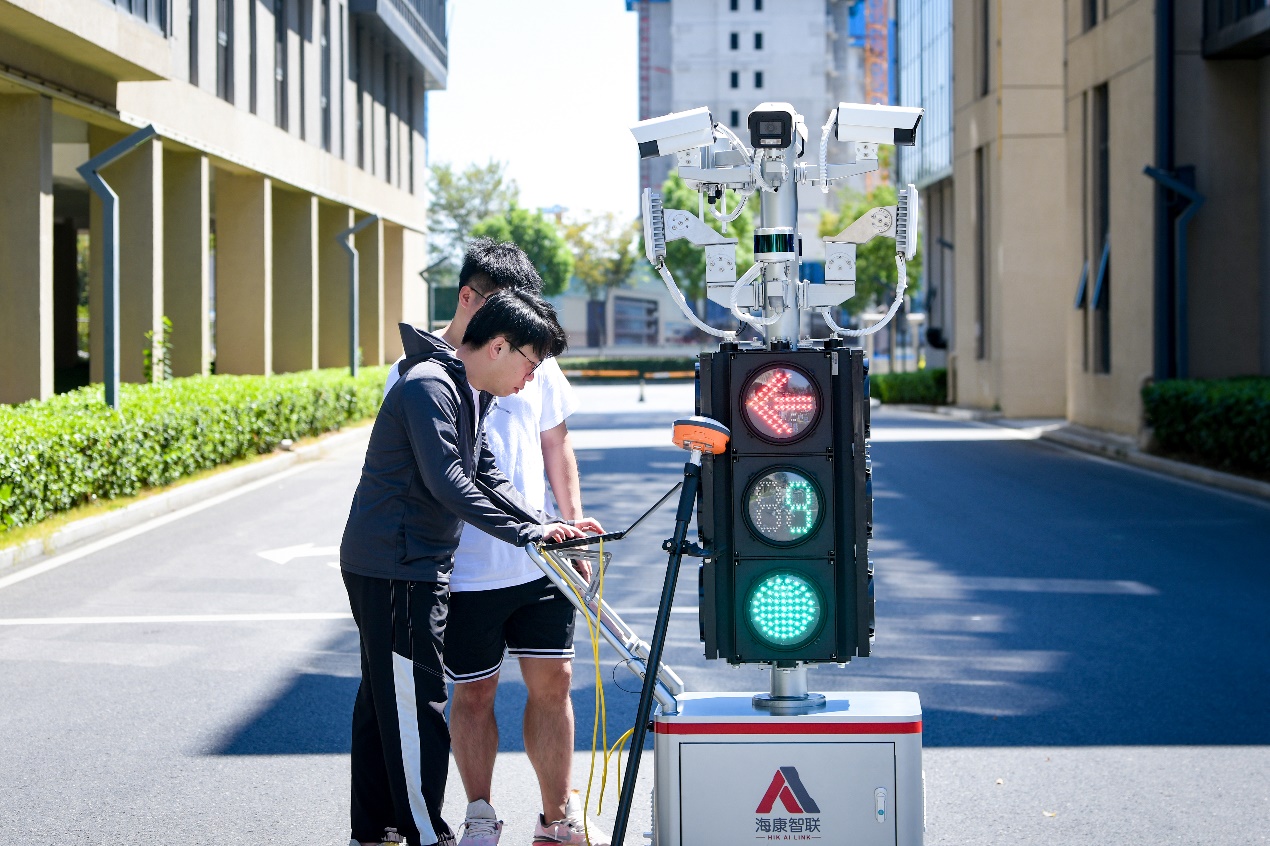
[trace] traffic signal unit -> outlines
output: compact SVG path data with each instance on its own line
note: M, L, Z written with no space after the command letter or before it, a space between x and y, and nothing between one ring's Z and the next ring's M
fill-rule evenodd
M744 350L726 344L719 352L701 355L698 389L698 413L715 419L732 429L729 450L704 462L698 515L702 544L709 552L700 572L700 618L706 658L724 658L730 663L840 663L869 654L874 625L872 566L868 556L872 506L867 447L869 420L867 363L862 352L830 340L824 349Z

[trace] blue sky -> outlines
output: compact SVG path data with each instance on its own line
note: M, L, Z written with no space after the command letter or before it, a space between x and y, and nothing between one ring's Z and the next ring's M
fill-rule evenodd
M521 204L530 207L565 206L573 213L611 211L634 218L638 213L638 155L629 128L638 118L637 15L626 12L624 0L450 0L448 90L429 93L429 161L460 165L493 159L506 161L521 190Z

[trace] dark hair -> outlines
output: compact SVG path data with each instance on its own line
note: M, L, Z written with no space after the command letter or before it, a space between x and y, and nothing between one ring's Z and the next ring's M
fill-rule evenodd
M504 288L489 295L483 307L474 314L465 331L462 343L479 349L498 336L505 337L514 347L528 347L534 350L539 360L559 355L567 349L566 333L559 322L554 308L537 294L514 288Z
M469 243L459 275L459 285L473 287L472 280L477 277L483 277L489 281L483 282L490 290L473 289L485 294L504 288L517 288L541 295L543 288L541 277L522 249L511 242L498 242L490 238L481 238Z

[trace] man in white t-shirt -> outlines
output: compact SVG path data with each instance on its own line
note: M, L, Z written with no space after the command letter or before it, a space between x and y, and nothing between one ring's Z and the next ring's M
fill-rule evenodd
M586 844L584 811L570 785L575 723L570 699L575 609L521 550L499 541L470 526L464 526L450 579L450 601L444 652L446 675L455 684L449 713L452 749L469 802L460 846L495 846L503 827L490 803L492 776L498 745L494 700L504 654L517 657L528 695L523 726L525 749L538 777L543 806L535 831L536 844ZM485 433L497 466L534 507L547 511L546 489L548 481L563 520L583 518L576 461L565 420L577 408L573 391L554 359L546 359L521 391L499 399L486 418ZM470 320L494 289L510 285L541 293L542 281L524 253L516 245L481 239L469 245L461 271L458 304L453 319L436 337L457 348ZM595 822L590 822L591 846L608 846ZM388 375L386 393L400 376L395 364Z

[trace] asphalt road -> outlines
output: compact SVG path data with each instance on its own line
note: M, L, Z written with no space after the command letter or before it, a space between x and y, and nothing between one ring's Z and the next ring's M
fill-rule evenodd
M1061 450L1033 439L1034 433L913 414L875 411L875 559L879 576L875 657L811 674L813 689L915 689L923 699L930 844L1239 844L1267 842L1270 833L1270 506ZM346 843L348 721L358 676L357 645L334 555L362 458L355 446L0 591L0 842L247 844ZM631 388L584 388L585 408L574 420L587 505L609 528L624 526L679 478L685 454L665 444L671 419L691 411L689 388L657 385L639 405ZM651 633L673 515L668 507L615 547L605 595L640 630ZM500 758L494 802L508 823L504 843L528 842L537 798L518 729L525 689L509 664L500 693ZM682 574L665 658L694 690L765 690L765 672L704 661L697 635L695 566ZM574 699L579 722L575 783L586 789L596 674L582 636ZM605 646L600 655L611 741L629 726L635 707L634 681ZM641 843L649 806L643 786L627 843ZM457 825L465 802L453 777L446 814ZM611 777L603 821L616 802Z

